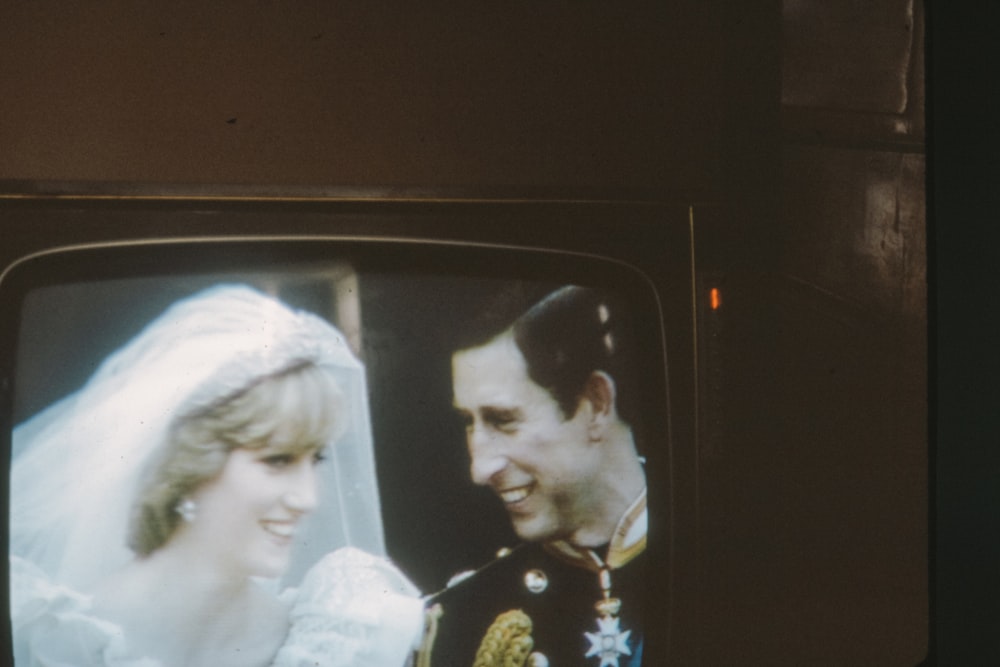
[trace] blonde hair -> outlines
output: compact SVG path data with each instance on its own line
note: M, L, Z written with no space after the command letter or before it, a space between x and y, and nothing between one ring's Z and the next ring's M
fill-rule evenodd
M347 413L342 393L330 369L307 362L275 375L262 377L249 387L221 399L203 410L177 418L168 431L161 455L146 475L133 508L128 533L128 545L138 556L148 555L168 542L182 520L175 508L187 496L221 472L232 449L274 448L277 454L301 455L321 449L345 431Z

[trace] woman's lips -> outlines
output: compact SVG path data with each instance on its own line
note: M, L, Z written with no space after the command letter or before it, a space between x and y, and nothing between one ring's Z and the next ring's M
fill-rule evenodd
M284 541L289 541L294 537L297 523L286 521L275 521L265 520L260 522L264 530L270 534Z

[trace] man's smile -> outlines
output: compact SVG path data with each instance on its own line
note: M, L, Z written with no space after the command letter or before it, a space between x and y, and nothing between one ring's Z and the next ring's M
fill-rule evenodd
M534 483L527 485L505 489L498 492L504 503L508 505L515 504L527 498L530 494L534 487Z

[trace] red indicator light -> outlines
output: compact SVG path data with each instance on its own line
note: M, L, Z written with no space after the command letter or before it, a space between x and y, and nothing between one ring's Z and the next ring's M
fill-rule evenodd
M720 307L721 303L721 297L720 292L718 288L712 288L710 291L710 305L712 310L716 310Z

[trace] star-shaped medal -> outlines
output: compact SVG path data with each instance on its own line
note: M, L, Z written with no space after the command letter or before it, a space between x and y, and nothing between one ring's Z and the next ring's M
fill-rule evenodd
M618 618L605 616L597 619L599 629L597 633L584 632L591 645L585 657L592 657L599 656L601 660L599 667L619 667L619 656L624 655L632 655L627 643L632 630L620 631Z

